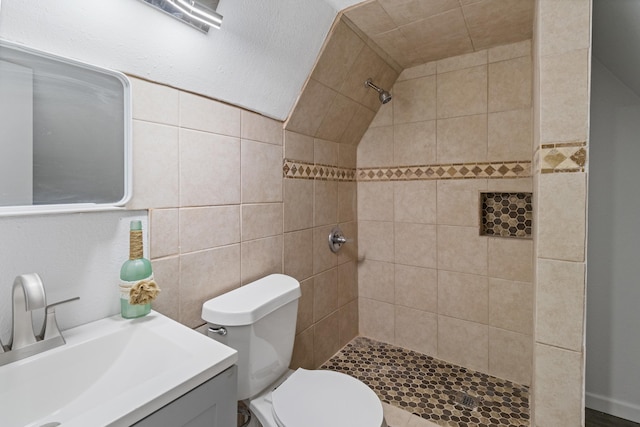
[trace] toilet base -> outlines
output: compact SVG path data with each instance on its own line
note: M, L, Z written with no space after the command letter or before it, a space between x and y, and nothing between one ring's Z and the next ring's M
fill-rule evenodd
M271 393L291 375L293 374L294 370L288 370L285 374L276 381L265 390L258 395L251 399L246 400L245 403L253 415L251 422L247 427L278 427L272 413L272 406ZM251 424L257 421L257 424Z

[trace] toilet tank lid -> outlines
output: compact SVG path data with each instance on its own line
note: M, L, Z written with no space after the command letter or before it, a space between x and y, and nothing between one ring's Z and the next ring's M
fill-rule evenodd
M258 280L209 300L203 304L202 313L202 319L209 323L221 326L238 326L252 324L266 315L290 302L298 299L301 295L300 285L297 280L289 276L281 274L272 274Z

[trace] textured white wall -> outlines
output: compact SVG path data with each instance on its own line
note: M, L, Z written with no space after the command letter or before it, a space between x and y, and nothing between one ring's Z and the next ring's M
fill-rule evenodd
M638 137L640 133L640 98L594 57L592 66L591 121L589 173L589 213L586 358L586 406L640 423L640 371L637 366L640 355L640 311L637 306L640 301L640 264L637 257L640 251L640 192L637 160L640 156Z
M224 17L222 30L211 29L207 36L150 7L140 0L114 0L102 1L68 0L45 1L37 0L3 0L0 12L0 37L36 48L113 69L209 96L282 120L287 117L314 63L338 10L337 6L324 0L221 0L218 10ZM339 5L352 3L344 0L330 0Z

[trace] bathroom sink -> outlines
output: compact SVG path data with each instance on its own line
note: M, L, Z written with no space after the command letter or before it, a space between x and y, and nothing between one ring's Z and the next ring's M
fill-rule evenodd
M49 427L128 426L152 413L236 363L237 353L233 350L154 311L142 318L129 320L114 316L64 331L65 345L31 357L0 367L0 426Z

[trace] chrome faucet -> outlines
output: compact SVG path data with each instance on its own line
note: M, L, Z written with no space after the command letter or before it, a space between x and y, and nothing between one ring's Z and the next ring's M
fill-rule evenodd
M4 365L56 347L65 344L64 338L60 332L55 317L55 307L60 304L80 299L78 297L48 305L46 303L46 297L43 283L38 274L31 273L17 276L14 282L12 292L13 305L12 310L12 333L8 345L4 346L0 342L0 366ZM34 332L32 316L33 310L45 309L45 316L39 333Z

